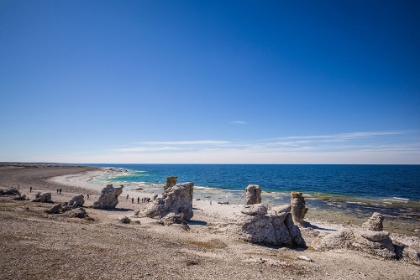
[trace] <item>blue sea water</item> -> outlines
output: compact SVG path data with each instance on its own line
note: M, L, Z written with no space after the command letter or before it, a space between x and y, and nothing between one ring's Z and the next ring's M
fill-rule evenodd
M292 191L298 191L315 196L326 195L345 196L363 198L399 199L420 202L420 165L286 165L242 164L90 164L94 166L107 167L129 171L107 179L107 181L115 184L124 183L134 183L165 184L167 176L178 176L178 182L194 182L195 186L218 188L228 190L244 190L248 184L258 184L265 191L286 193Z

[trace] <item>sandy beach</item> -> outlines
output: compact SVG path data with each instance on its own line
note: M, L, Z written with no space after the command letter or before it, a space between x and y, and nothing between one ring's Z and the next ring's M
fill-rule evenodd
M15 187L30 200L20 201L0 195L0 232L1 242L0 271L1 279L253 279L257 278L266 279L420 279L420 266L402 261L384 259L361 252L344 249L325 251L316 251L310 245L316 231L326 233L357 226L350 223L331 223L309 218L310 227L301 229L302 235L308 245L308 249L287 247L279 247L248 243L232 235L218 233L212 230L212 224L229 220L243 208L241 204L221 204L217 193L211 194L211 190L195 190L193 205L194 216L189 223L190 230L186 231L179 227L159 225L154 219L135 216L135 212L144 210L148 203L137 203L137 198L150 197L154 194L159 194L159 190L124 190L119 197L119 202L115 210L102 210L91 208L103 187L89 182L105 170L89 167L37 166L0 166L0 188ZM52 200L56 203L64 203L80 193L85 196L85 206L90 219L69 218L64 214L51 215L44 212L53 205L47 203L31 202L38 191L52 193ZM399 235L399 238L420 246L419 237ZM122 224L119 219L126 216L132 220L130 224ZM61 194L57 194L57 189L62 189ZM312 261L305 260L303 256Z

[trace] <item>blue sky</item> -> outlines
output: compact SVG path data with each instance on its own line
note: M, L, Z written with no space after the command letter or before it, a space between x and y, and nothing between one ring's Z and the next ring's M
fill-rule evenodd
M0 161L44 161L80 163L398 163L420 163L420 1L127 1L34 1L0 0Z

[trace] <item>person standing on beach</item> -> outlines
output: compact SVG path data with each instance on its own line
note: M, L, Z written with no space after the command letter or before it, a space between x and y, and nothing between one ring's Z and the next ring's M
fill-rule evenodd
M60 196L62 192L62 191L61 187L59 190Z
M32 185L30 188L30 194L32 191Z
M129 196L129 194L127 194L126 198L126 202L128 200Z
M138 205L140 202L140 198L138 196L137 201Z
M58 195L59 193L59 189L58 188L56 192L57 192Z
M134 203L134 196L132 199L132 203Z

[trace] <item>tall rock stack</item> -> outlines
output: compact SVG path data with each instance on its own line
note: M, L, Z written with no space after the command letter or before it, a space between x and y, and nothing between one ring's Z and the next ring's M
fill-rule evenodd
M101 194L98 200L93 204L94 208L103 209L111 209L115 208L118 203L118 196L123 192L123 188L122 184L119 188L114 188L112 184L108 184L103 190L102 188Z
M249 184L245 190L245 205L261 204L261 190L259 186L260 185L255 185Z
M308 210L309 209L305 207L305 199L302 194L301 192L291 192L291 212L294 223L299 225L303 225L304 219L305 216Z

